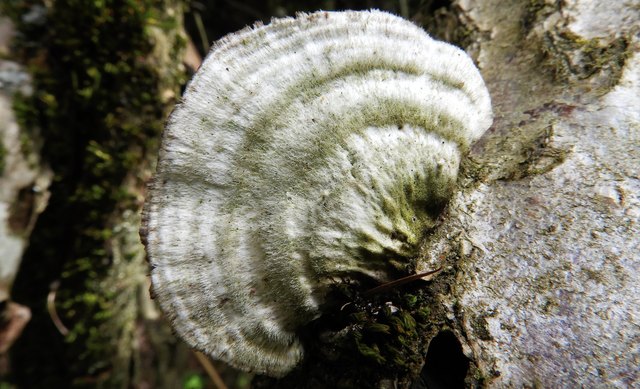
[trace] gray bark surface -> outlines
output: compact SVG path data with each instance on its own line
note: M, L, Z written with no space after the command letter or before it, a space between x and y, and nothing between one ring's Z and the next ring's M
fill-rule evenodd
M472 159L481 165L481 183L471 185L453 201L441 235L429 245L442 248L429 256L458 251L457 273L448 295L440 296L466 353L482 373L474 379L491 387L632 387L640 382L640 225L640 38L640 13L636 3L621 1L603 3L575 0L555 4L551 2L503 2L490 0L477 2L463 1L457 2L468 25L476 29L478 39L471 45L492 95L495 117L494 125L473 152Z

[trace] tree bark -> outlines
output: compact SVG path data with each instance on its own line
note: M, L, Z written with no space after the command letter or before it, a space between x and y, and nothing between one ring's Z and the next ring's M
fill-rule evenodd
M14 1L1 4L0 11L13 19L16 31L11 42L6 42L7 55L23 73L26 80L0 96L0 114L9 120L0 123L3 146L2 202L10 205L7 218L2 212L0 263L3 276L1 287L10 286L21 264L10 298L32 309L33 318L2 364L2 379L22 387L178 387L199 370L190 350L175 339L149 298L143 249L138 237L139 215L145 181L150 175L157 153L157 139L166 116L175 103L186 78L182 60L186 39L182 24L184 6L180 1L100 2L62 1L50 2ZM45 195L53 172L50 199ZM47 208L35 224L35 215ZM2 79L6 90L13 85Z
M460 9L480 33L476 45L478 62L492 94L495 117L494 125L472 156L482 165L483 180L471 190L465 190L451 206L451 217L443 226L453 235L459 234L450 247L461 255L450 293L440 299L448 307L465 353L475 362L485 383L498 387L544 386L631 387L639 382L640 294L637 287L640 273L640 174L640 39L640 15L636 6L620 1L603 4L580 0L560 2L459 2Z

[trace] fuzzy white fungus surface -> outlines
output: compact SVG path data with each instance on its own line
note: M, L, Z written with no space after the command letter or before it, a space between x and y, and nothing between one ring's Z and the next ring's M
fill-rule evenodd
M318 316L328 284L341 277L362 274L383 280L388 269L398 267L416 255L423 232L435 222L433 210L447 201L455 184L461 156L492 122L490 98L479 73L466 53L448 44L433 40L414 24L385 12L351 12L300 14L295 18L275 19L268 26L258 25L225 37L215 45L186 90L182 103L173 111L163 138L157 173L149 189L142 230L152 268L151 276L155 296L179 335L192 346L242 369L282 377L302 359L303 351L295 329Z

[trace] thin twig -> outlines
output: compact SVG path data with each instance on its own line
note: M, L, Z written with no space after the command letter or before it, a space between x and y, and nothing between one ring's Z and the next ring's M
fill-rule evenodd
M51 284L50 290L47 296L47 309L51 319L57 329L61 335L66 336L69 334L68 328L64 325L57 312L55 304L56 296L57 291L60 284L59 281L56 281Z
M198 351L194 351L195 354L199 362L202 366L214 384L218 389L228 389L221 377L209 359L205 355Z
M205 54L208 53L210 46L205 27L201 16L199 12L197 12L197 11L193 13L194 19L198 32L201 42L202 47Z
M400 15L404 18L407 19L409 19L409 7L408 0L399 0Z
M381 292L385 290L393 288L413 281L419 279L435 274L441 271L444 268L440 267L436 269L431 271L416 274L408 276L389 282L380 285L364 292L364 295L367 296Z

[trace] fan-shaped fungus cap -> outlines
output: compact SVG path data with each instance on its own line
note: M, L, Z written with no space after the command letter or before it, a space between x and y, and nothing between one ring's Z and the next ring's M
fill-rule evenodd
M246 29L221 39L215 46L187 88L183 101L173 112L164 133L157 174L149 188L142 231L152 269L151 276L156 299L180 336L192 346L242 369L281 377L299 362L303 352L295 329L318 316L327 287L333 280L358 273L382 279L390 268L399 268L416 254L424 229L434 224L434 210L441 208L455 184L460 157L491 123L490 101L485 85L469 57L456 47L431 39L424 31L407 21L381 11L302 14Z

